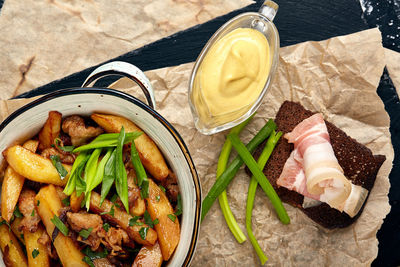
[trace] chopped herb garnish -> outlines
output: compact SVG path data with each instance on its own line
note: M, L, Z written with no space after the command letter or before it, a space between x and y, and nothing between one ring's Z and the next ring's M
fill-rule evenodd
M157 225L159 222L158 218L157 220L156 218L153 222L153 226Z
M147 234L149 227L142 227L139 231L139 233L142 239L145 240L147 236Z
M75 147L73 146L65 146L63 145L61 146L58 144L62 142L60 138L56 138L54 142L58 149L59 149L66 152L71 152L73 151Z
M102 215L107 215L107 214L113 217L114 217L114 213L115 209L114 210L114 206L113 204L109 212L103 212L99 214Z
M103 224L103 228L107 233L109 231L110 227L111 226L107 223L105 223Z
M97 259L104 258L108 255L108 251L105 249L102 251L98 252L92 251L89 247L85 247L81 252L87 256L91 259Z
M20 234L21 239L24 239L24 234Z
M62 181L68 174L68 172L67 171L62 164L58 155L51 155L50 158L58 173Z
M160 200L160 195L157 195L156 197L156 201L159 202Z
M144 223L139 221L138 223L138 219L140 219L140 217L139 216L135 216L129 220L129 226L133 226L135 225L140 226L144 224Z
M177 203L176 210L174 214L177 216L181 215L182 213L182 203L181 196L182 195L178 194L177 199Z
M169 214L167 215L169 219L173 222L175 222L176 218L177 217L173 214Z
M83 237L85 239L87 239L91 233L93 229L91 226L90 228L86 229L82 229L79 233L79 235Z
M89 258L91 257L86 256L81 260L86 263L91 267L95 267L95 266L91 259Z
M70 199L71 198L67 197L63 199L62 202L64 206L70 206Z
M68 236L69 230L65 224L60 220L60 218L55 215L54 216L51 220L56 227L64 236Z
M118 208L122 208L121 207L118 203L116 203L118 196L119 195L115 194L111 197L110 201Z
M35 210L33 208L31 215L29 216L34 217L35 215Z
M22 218L23 216L23 215L19 209L19 207L17 204L14 210L13 215L17 218Z
M159 187L165 194L166 190L162 185L159 185Z
M35 248L32 252L32 256L34 260L39 254L39 251L36 249Z
M150 215L147 210L144 213L144 220L147 225L152 228L154 227L154 225L158 224L159 220L158 222L158 219L153 220L155 221L152 220Z
M102 205L114 182L115 178L115 167L116 153L116 149L114 149L111 154L111 155L106 164L104 170L104 175L102 183L101 194L100 206Z
M145 199L149 197L149 182L146 178L146 180L143 180L140 193L142 199Z
M128 192L127 175L123 159L123 147L126 137L124 127L122 127L118 137L117 145L116 149L115 172L115 187L118 195L125 208L127 213L129 213Z
M37 205L39 208L40 202L40 200L37 200Z

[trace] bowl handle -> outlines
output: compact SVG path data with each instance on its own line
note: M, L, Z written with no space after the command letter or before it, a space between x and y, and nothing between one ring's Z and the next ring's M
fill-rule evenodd
M156 110L156 105L153 88L150 82L143 72L138 68L130 63L119 61L113 61L100 66L93 71L87 78L82 85L82 87L87 87L94 82L99 79L107 76L114 75L118 75L126 77L138 84L142 90L150 107Z

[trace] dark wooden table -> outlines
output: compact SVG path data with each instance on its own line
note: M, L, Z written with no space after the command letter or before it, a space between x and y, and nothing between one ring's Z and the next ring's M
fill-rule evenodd
M280 34L281 47L311 40L323 40L335 36L348 34L378 26L382 32L384 46L400 53L400 0L361 0L362 8L358 0L307 0L303 1L293 0L275 0L280 6L275 22ZM147 70L176 65L194 61L205 43L222 24L237 14L248 11L257 11L264 0L257 0L254 4L194 27L188 29L130 52L112 60L121 60L133 63L143 70ZM391 182L391 189L389 194L391 210L378 234L379 244L379 255L372 265L377 266L400 266L400 150L400 105L398 96L388 74L385 69L377 91L382 100L391 119L390 129L392 136L392 141L395 152L395 158L392 171L389 177ZM87 76L96 66L95 66L48 84L17 97L30 97L43 94L63 88L79 87ZM106 86L111 80L107 80L98 85ZM0 0L0 8L4 1Z

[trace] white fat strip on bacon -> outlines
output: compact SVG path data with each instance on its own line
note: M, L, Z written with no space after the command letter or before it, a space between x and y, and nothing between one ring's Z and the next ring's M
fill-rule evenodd
M330 141L329 135L322 114L318 113L304 120L295 127L291 133L284 134L289 143L294 143L294 148L285 164L282 172L277 182L278 185L297 192L306 197L302 206L307 207L318 205L317 203L324 202L337 210L346 212L349 216L354 217L358 212L362 206L368 194L367 190L360 186L352 184L344 175L342 170L334 154Z

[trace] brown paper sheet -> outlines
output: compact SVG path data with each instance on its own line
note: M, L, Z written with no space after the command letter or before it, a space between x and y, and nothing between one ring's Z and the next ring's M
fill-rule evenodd
M306 108L323 113L326 119L332 122L351 136L367 146L376 154L384 154L387 158L380 170L364 211L356 223L344 229L328 230L316 224L297 209L285 204L292 223L286 227L279 222L267 197L258 188L253 214L253 231L268 259L267 266L362 266L369 265L377 255L378 245L376 234L390 208L388 201L389 182L388 178L394 155L389 132L389 118L376 91L385 63L384 50L381 44L381 37L378 28L319 42L307 42L280 49L279 67L273 83L254 119L241 134L242 140L247 142L262 126L268 118L273 118L282 102L287 99L301 102ZM158 110L181 134L189 149L202 183L203 198L214 182L218 156L225 138L225 132L210 136L205 136L196 131L187 101L188 82L193 63L146 72L154 87L157 101ZM227 228L221 212L216 201L201 226L201 233L192 266L259 266L259 261L249 241L239 245ZM245 233L245 207L249 178L242 169L228 188L228 198L232 209L241 227ZM29 100L0 101L1 120L8 113ZM127 79L121 79L112 86L134 95L140 94Z
M0 72L0 99L7 99L73 73L108 60L179 31L251 4L252 0L206 0L196 1L174 0L135 0L127 1L91 0L81 1L59 0L37 0L31 1L18 0L5 2L0 14L0 64L4 66Z
M400 53L398 53L392 50L388 49L385 48L385 50L386 66L393 83L396 89L398 96L400 93Z

